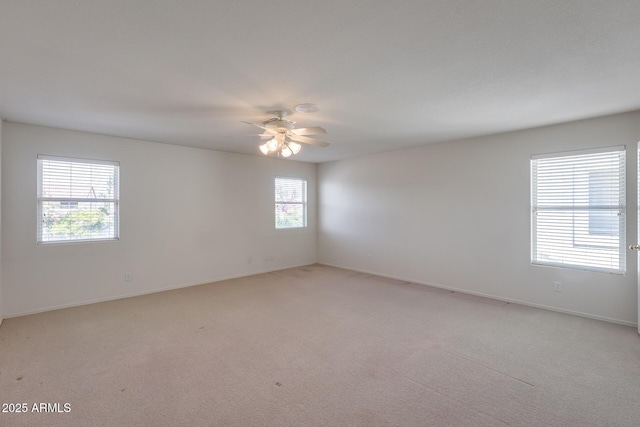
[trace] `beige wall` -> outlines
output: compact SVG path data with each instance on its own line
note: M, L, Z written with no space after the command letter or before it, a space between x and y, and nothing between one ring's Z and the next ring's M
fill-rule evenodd
M5 317L139 294L313 263L317 260L316 227L316 165L312 164L228 153L4 122L2 160L3 192L2 242L4 247L3 298ZM36 245L36 155L41 154L120 161L120 241L51 245ZM307 177L309 193L309 228L302 230L274 230L274 176ZM125 271L133 274L133 281L124 282Z
M634 253L628 253L627 275L617 275L530 265L530 156L534 154L619 145L627 145L627 224L627 242L636 241L637 171L636 143L640 140L640 111L553 126L446 143L322 164L319 168L319 262L377 274L535 305L630 324L637 323L637 261ZM553 292L553 281L562 281L563 292Z

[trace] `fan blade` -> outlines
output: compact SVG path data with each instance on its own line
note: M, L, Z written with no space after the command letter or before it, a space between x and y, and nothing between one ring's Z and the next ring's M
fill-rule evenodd
M323 134L327 134L327 131L323 128L319 126L314 126L316 127L301 128L293 129L290 131L296 135L308 135Z
M326 147L330 145L329 143L324 141L318 140L304 136L294 135L290 135L289 138L294 141L321 147Z
M264 131L266 132L259 134L246 134L242 136L258 136L262 138L268 138L270 139L274 137L275 133L275 132Z
M258 124L245 121L240 121L243 123L255 126L265 130L268 130L265 126Z

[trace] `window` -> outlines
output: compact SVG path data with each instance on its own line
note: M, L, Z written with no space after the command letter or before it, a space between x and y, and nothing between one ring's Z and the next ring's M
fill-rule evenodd
M611 147L603 149L531 157L532 251L532 263L537 264L568 267L624 274L626 268L625 257L626 190L625 185L625 147Z
M37 243L74 242L118 239L119 171L119 164L114 162L65 158L39 155L37 161L38 185L38 214Z
M306 216L307 206L307 181L303 179L289 178L275 178L275 225L276 229L291 228L301 228L307 226Z

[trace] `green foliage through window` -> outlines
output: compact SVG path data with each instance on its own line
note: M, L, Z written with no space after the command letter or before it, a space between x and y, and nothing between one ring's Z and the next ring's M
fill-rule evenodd
M305 179L285 178L275 178L275 225L277 229L286 228L301 228L306 227L306 204L307 200L306 187L307 183Z
M67 242L98 240L112 240L118 238L118 205L119 165L114 162L105 162L59 158L48 156L38 156L38 214L39 218L38 243Z

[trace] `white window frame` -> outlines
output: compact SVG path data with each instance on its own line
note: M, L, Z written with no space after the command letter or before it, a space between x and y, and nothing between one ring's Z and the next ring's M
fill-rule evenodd
M42 245L76 243L119 240L119 162L115 161L98 160L45 155L37 155L37 244ZM58 202L72 206L76 206L80 203L113 203L114 210L113 217L113 233L108 237L93 237L78 239L53 239L43 240L43 226L45 219L43 205L44 202ZM43 165L45 161L51 161L76 164L108 165L114 167L113 184L113 198L95 197L50 197L43 194L43 182L44 178Z
M274 180L274 195L275 201L274 220L275 228L279 230L290 229L302 229L307 227L307 181L305 178L293 177L276 176ZM294 205L302 207L303 217L303 224L300 226L279 226L278 221L278 205ZM295 202L278 200L277 183L278 180L297 181L302 183L302 202Z
M621 274L626 273L626 146L615 146L602 148L531 156L531 264ZM618 220L610 223L610 234L604 232L600 225L609 213L609 218L617 216ZM610 191L603 197L594 191ZM592 185L592 180L596 173L605 177L596 178ZM597 220L598 227L592 223Z

